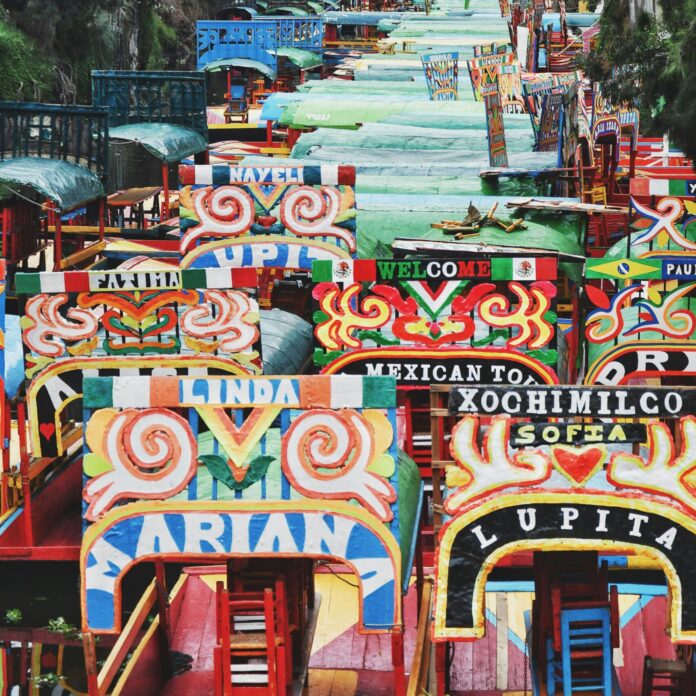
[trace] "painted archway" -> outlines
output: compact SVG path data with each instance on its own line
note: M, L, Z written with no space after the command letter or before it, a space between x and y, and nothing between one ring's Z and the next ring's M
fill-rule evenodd
M673 507L657 502L613 495L553 493L537 492L519 496L505 495L481 504L451 519L441 532L436 574L433 634L434 640L471 640L484 635L485 585L486 579L498 560L507 554L519 551L633 550L651 556L663 568L669 585L671 600L671 634L673 642L696 643L696 568L692 562L696 551L696 521Z
M219 356L200 357L179 355L173 356L156 355L143 357L120 357L72 358L51 364L34 377L27 390L27 404L29 433L32 450L35 456L54 457L64 454L60 423L61 414L69 404L81 400L83 393L83 377L97 374L105 376L131 374L135 371L142 375L157 375L218 374L247 376L251 373L237 361Z
M360 599L360 624L366 632L386 632L401 623L401 556L397 541L386 526L360 507L332 500L330 512L325 501L289 501L173 502L135 503L115 509L87 529L83 537L81 553L81 598L84 629L100 633L117 633L121 628L121 582L128 569L136 563L157 558L176 561L218 561L233 557L300 557L337 559L352 567L358 580Z

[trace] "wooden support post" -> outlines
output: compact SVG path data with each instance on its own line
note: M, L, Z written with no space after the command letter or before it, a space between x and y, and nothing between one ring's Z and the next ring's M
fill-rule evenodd
M448 681L447 668L447 653L448 643L436 643L435 654L436 686L436 696L445 696L446 692L446 682Z
M26 437L26 402L19 399L17 407L17 425L19 438L20 460L20 475L22 494L24 501L24 509L23 516L24 520L25 542L27 546L32 547L34 543L31 494L29 466L29 458L27 450Z
M171 633L170 629L168 595L166 581L165 566L163 560L155 559L155 571L158 609L160 626L160 636L163 652L167 656L168 672L171 672L172 664L171 656L170 639Z
M104 238L105 226L105 209L106 211L105 199L101 198L99 202L99 224L98 222L99 230L99 238L102 242Z
M11 435L11 408L9 400L3 388L0 397L2 400L2 415L3 421L2 425L3 429L2 437L3 441L2 464L2 474L0 478L1 485L0 494L0 514L4 513L10 506L9 489L10 455L10 448L9 444Z
M392 661L394 673L394 692L395 696L405 696L407 684L406 680L405 669L403 631L403 627L399 626L394 629L391 635L392 641Z
M162 167L162 185L163 203L161 213L161 222L169 219L170 211L170 200L169 179L168 181L169 174L167 162L163 162Z
M416 569L416 580L417 602L417 613L420 614L421 606L423 598L424 574L423 563L422 523L422 515L418 522L416 533L415 561Z
M93 633L89 632L83 632L83 646L87 683L87 690L88 696L100 696L99 691L96 651L95 641Z
M270 120L266 120L266 143L269 147L273 145L273 122Z
M62 220L59 211L56 214L56 220L54 238L54 260L53 271L55 272L60 271L60 262L62 259Z

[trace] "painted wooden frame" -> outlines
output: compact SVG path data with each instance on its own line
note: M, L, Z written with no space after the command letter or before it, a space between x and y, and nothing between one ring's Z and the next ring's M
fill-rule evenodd
M451 465L446 467L447 495L443 507L450 517L440 532L436 569L433 636L436 641L472 640L485 634L484 593L486 578L499 559L513 552L535 550L630 550L651 557L665 570L671 592L671 632L674 642L696 642L696 571L689 559L696 550L696 491L688 478L696 471L696 388L499 387L486 385L450 389L449 408L451 414L464 414L451 431ZM534 429L555 430L552 439L534 440ZM520 428L527 428L533 439L519 442ZM679 437L673 437L669 420L679 428ZM528 423L530 417L548 422ZM644 444L636 450L636 437Z
M459 53L454 51L447 53L425 53L420 56L431 101L458 101L458 75Z
M257 373L262 371L258 305L254 296L258 279L254 269L182 270L173 269L166 271L89 271L58 273L17 273L17 293L26 298L21 322L25 359L25 374L31 381L26 390L30 439L34 456L59 456L64 450L61 435L61 414L67 406L82 396L83 369L89 374L171 374L194 372L227 373Z
M555 370L558 361L554 306L556 290L557 262L555 258L537 257L490 257L480 256L455 260L442 259L327 261L316 261L313 268L315 311L315 363L326 373L393 375L400 386L427 388L431 382L453 383L465 379L519 383L552 383L558 381ZM362 293L364 283L369 289Z
M671 375L696 375L696 349L693 344L696 333L696 253L686 256L612 259L587 259L586 278L603 280L603 288L588 284L584 290L592 306L585 319L585 337L590 358L585 380L589 384L625 384L637 377L660 378ZM614 291L606 289L612 280Z
M223 165L182 165L179 170L180 181L181 231L180 251L182 268L262 267L309 271L313 259L348 259L355 255L357 248L355 225L355 167L338 165L256 167Z
M399 481L395 435L395 381L391 378L305 376L293 377L192 378L155 377L89 378L85 379L84 532L81 555L83 618L85 629L112 633L120 629L120 580L135 562L156 557L175 560L223 559L232 556L301 556L338 559L355 569L361 592L361 623L366 631L383 632L399 626L402 556L400 548Z

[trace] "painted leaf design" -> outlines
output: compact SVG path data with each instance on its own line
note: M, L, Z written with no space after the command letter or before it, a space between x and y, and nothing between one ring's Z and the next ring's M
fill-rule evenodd
M266 474L269 465L275 458L267 455L262 455L255 458L249 463L247 473L241 481L237 481L233 476L226 457L216 454L202 455L198 458L206 467L212 476L219 481L232 490L243 490L257 482Z
M607 294L599 288L593 286L587 285L585 291L588 297L593 304L601 309L609 309L611 302Z

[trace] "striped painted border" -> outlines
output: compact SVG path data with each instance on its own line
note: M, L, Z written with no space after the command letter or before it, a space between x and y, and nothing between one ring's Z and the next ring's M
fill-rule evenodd
M696 196L696 177L693 179L673 179L651 178L635 178L630 181L630 194L634 196L665 196L692 197Z
M330 164L311 166L272 166L268 167L234 166L226 164L216 164L212 165L180 165L179 170L180 185L208 185L219 186L232 184L247 185L252 184L275 185L325 185L330 186L345 185L354 186L356 177L355 168L351 166Z
M218 269L175 269L164 271L80 271L68 272L16 273L16 293L30 295L41 293L87 292L103 292L149 290L209 289L250 288L258 287L258 276L255 268L220 268Z
M608 261L601 259L586 259L586 279L624 279L645 280L651 279L674 280L691 280L696 279L696 255L679 257L634 259L625 258Z
M480 260L490 261L490 274L480 275L470 272L456 273L452 275L443 275L433 279L442 280L472 278L483 278L501 281L514 280L529 281L557 279L557 259L553 257L492 257L488 259L419 259L394 261L394 259L336 260L315 260L312 265L312 282L365 282L380 281L389 282L401 280L425 280L429 278L423 274L413 275L412 268L418 263L423 271L431 261L440 265L448 263L454 268L461 264L470 264ZM396 267L393 272L393 278L387 278L378 268L380 264L389 264ZM397 269L400 264L404 270L400 272Z
M83 384L83 403L86 408L113 408L180 407L207 405L219 405L233 408L246 407L279 406L283 408L307 409L314 408L394 408L396 404L396 381L393 376L319 375L317 376L273 377L151 377L137 376L85 378Z

